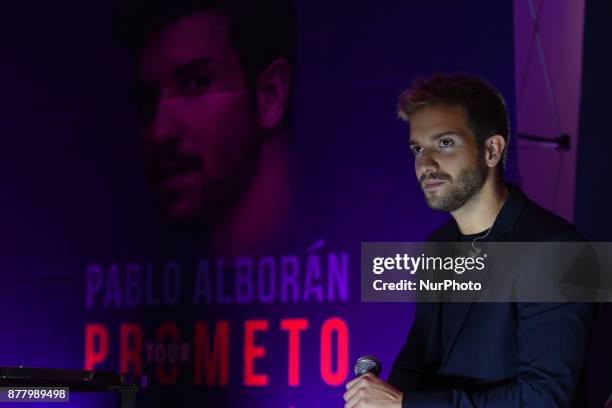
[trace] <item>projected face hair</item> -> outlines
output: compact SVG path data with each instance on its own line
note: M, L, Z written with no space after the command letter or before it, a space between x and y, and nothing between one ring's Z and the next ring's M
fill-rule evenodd
M424 109L414 114L410 121L410 131L411 135L410 144L415 157L415 171L420 184L424 192L428 205L433 209L451 212L463 207L481 188L485 181L488 169L484 160L483 152L479 147L475 138L465 123L465 114L462 108L441 105Z
M260 150L260 144L251 101L239 59L231 43L228 17L215 11L200 11L189 15L169 25L146 44L139 54L136 93L137 103L142 113L153 181L159 193L163 209L170 220L180 224L204 223L212 224L237 200L254 173Z

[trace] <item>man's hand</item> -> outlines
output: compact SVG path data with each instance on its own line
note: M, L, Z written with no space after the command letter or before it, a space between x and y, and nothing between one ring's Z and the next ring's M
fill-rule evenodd
M401 408L403 393L392 386L386 383L372 373L367 373L354 379L346 384L347 391L344 394L345 408Z

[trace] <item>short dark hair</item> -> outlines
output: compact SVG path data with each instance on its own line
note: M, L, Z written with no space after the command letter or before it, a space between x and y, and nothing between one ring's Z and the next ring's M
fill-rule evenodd
M398 105L398 116L407 123L415 113L423 109L441 105L461 107L465 112L469 129L474 133L478 146L482 149L487 138L496 134L501 135L507 142L499 166L501 176L507 155L509 139L509 120L505 102L501 94L490 83L479 77L467 74L437 74L432 76L415 80L411 87L400 95Z
M240 61L247 83L252 86L262 71L276 58L286 58L294 69L295 63L295 16L291 0L123 0L119 0L118 14L116 28L118 38L134 53L139 53L147 43L169 25L197 11L208 10L221 12L229 17L231 40Z

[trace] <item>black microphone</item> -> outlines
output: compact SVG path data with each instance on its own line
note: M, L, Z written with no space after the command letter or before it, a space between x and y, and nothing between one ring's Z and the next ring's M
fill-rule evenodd
M381 373L382 368L380 363L378 359L374 356L370 355L366 355L359 358L357 360L354 367L354 372L358 377L368 372L370 372L377 376Z

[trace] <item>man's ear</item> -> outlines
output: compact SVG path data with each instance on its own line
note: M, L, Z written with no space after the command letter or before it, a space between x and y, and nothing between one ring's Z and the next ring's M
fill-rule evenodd
M488 167L496 167L498 163L502 160L504 151L506 147L506 142L503 136L496 134L491 136L485 140L485 147L484 151L485 155L485 161Z
M288 96L291 79L291 67L288 61L284 58L277 58L271 62L263 72L259 76L256 87L257 109L257 117L259 125L265 129L271 129L278 125L282 118L287 105Z

